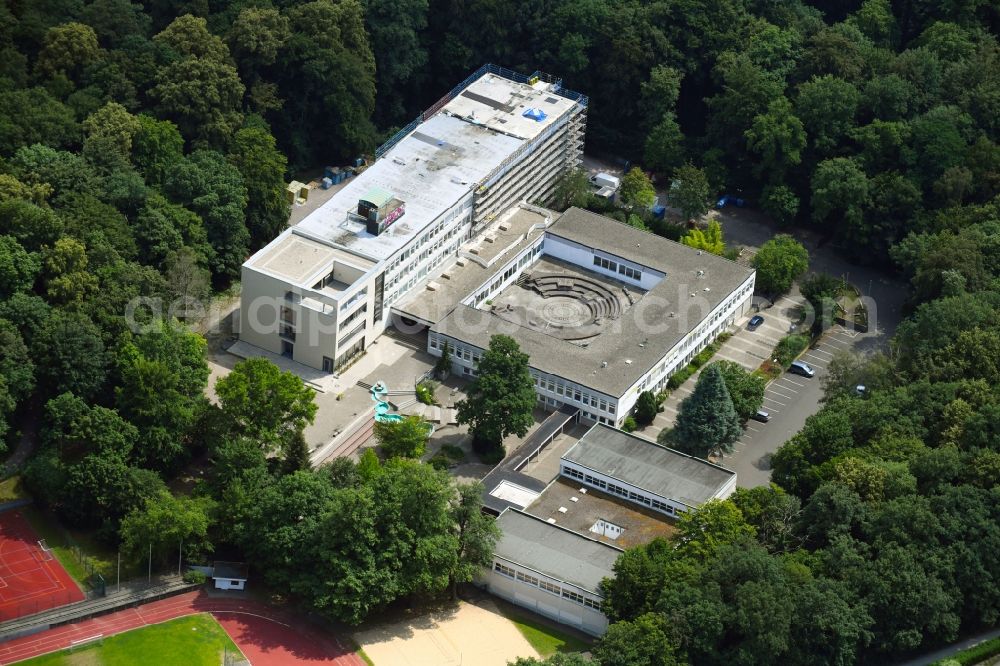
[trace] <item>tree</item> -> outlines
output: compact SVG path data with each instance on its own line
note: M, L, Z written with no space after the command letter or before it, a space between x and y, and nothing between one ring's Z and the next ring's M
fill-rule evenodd
M832 158L819 163L812 179L812 196L813 220L818 223L829 221L837 222L840 217L849 229L861 226L863 209L869 204L869 182L864 172L853 158Z
M647 613L631 621L616 622L610 626L594 650L594 655L602 666L680 666L684 661L675 656L675 648L670 639L665 617L657 613Z
M376 110L383 121L399 120L404 110L401 92L410 89L415 80L419 79L427 64L428 58L426 43L421 37L427 26L428 0L391 1L381 0L369 0L365 6L365 21L368 27L368 33L373 44L393 44L395 49L374 48L376 69L380 94Z
M46 32L43 47L38 56L37 69L43 76L50 77L60 74L74 79L89 65L101 57L101 53L96 34L90 26L74 22L52 27Z
M34 371L34 364L21 335L13 323L0 317L0 379L3 383L5 392L17 403L28 398L35 387Z
M69 303L83 301L98 288L98 280L87 270L88 262L85 245L73 238L65 237L56 241L55 246L45 252L45 274L46 290L50 301L56 303Z
M795 281L809 268L809 252L789 234L779 234L764 243L753 259L753 265L757 272L756 279L756 287L764 292L778 294L787 292Z
M733 443L741 436L742 430L722 373L719 367L713 363L703 370L691 395L684 399L680 404L675 428L670 431L664 431L663 442L680 451L704 458L716 453L728 453L732 451Z
M806 135L802 121L793 114L792 105L784 96L771 102L766 112L755 117L750 128L745 132L748 148L760 156L758 172L772 182L780 182L789 168L801 163L801 151L806 147Z
M240 109L245 87L230 60L228 49L223 41L208 31L205 19L186 15L178 18L154 38L155 42L168 46L182 56L160 69L156 78L157 83L149 93L158 101L161 112L175 120L185 136L192 137L213 146L224 146L242 120Z
M19 148L44 142L54 147L73 146L78 140L79 129L72 110L42 88L31 89L13 90L0 93L0 150L6 155L10 155Z
M827 75L812 79L800 85L796 105L797 114L801 119L814 147L822 154L827 154L840 144L849 131L854 127L854 119L860 99L860 94L854 85L838 77Z
M704 171L689 163L676 170L674 175L675 183L671 188L669 197L672 204L679 208L684 218L689 220L704 215L709 209L709 201L710 193L708 181Z
M679 555L700 562L706 562L712 559L720 549L730 544L735 544L745 539L752 539L756 533L754 528L746 522L741 512L733 502L722 500L710 500L697 509L683 513L677 521L676 547Z
M251 236L251 248L260 248L287 228L290 208L286 198L284 177L287 161L283 154L277 150L274 138L266 129L259 127L244 127L235 134L229 160L239 171L247 191L246 224Z
M449 576L449 582L453 599L457 599L457 583L471 582L484 568L491 566L495 545L501 536L501 532L494 519L482 511L482 500L484 489L480 482L457 485L457 497L452 501L449 511L457 536L458 549L454 567Z
M104 384L107 374L108 358L99 331L87 315L78 312L56 311L43 322L36 336L31 342L32 357L36 363L39 384L46 395L52 396L68 391L87 399L93 398Z
M646 163L652 169L661 173L668 173L679 167L683 163L684 151L683 146L684 136L673 112L667 112L657 124L651 130L646 140L643 154Z
M747 371L736 362L722 360L712 364L719 366L735 410L740 419L745 421L755 414L762 406L767 381L765 377L759 374Z
M182 547L188 558L199 558L211 552L213 548L208 533L212 523L210 516L214 503L206 497L175 497L165 491L145 501L145 505L130 512L121 522L119 530L124 554L132 560L141 560L151 549L161 560Z
M508 663L509 666L594 666L594 662L588 659L579 653L556 653L542 660L531 657L522 657Z
M158 470L171 470L182 461L190 440L191 431L206 404L204 393L209 374L205 356L206 343L203 337L171 324L163 323L148 329L120 348L117 354L117 365L121 384L115 389L116 403L121 414L140 429L144 446L138 460L146 467Z
M199 258L191 248L183 247L176 252L168 256L166 262L166 280L171 293L177 298L189 303L194 304L209 296L211 290L210 285L211 273L200 265Z
M553 206L560 210L564 210L570 207L586 207L592 195L592 187L584 170L577 168L565 171L559 178L553 197Z
M0 236L0 298L7 298L15 293L30 290L41 268L41 263L37 254L26 251L13 236Z
M441 347L441 355L435 363L434 370L434 374L438 379L443 381L450 375L452 368L452 350L449 342L446 339Z
M317 409L314 399L314 391L303 384L302 380L291 372L283 371L265 358L250 358L236 364L229 374L216 381L215 390L220 402L223 415L232 433L254 439L268 453L284 450L291 442L292 436L313 421Z
M510 434L523 438L532 424L532 412L537 401L533 380L529 372L528 356L521 352L515 340L506 335L493 335L477 367L478 374L467 389L467 398L458 403L458 422L469 425L474 440L485 450L501 447L503 439Z
M167 176L165 191L174 200L194 212L203 220L208 241L214 251L212 267L214 275L224 279L236 279L239 275L242 264L249 253L250 235L245 223L248 194L238 169L227 161L222 154L211 150L196 150L175 166Z
M772 217L780 225L788 225L792 223L798 214L800 203L799 198L791 188L785 185L766 185L762 191L760 204L762 210Z
M655 395L649 391L644 391L639 394L634 410L634 416L639 425L648 425L652 423L658 411L659 406Z
M130 163L134 136L142 129L139 119L127 111L125 107L115 102L109 102L86 118L82 124L85 135L83 150L84 156L95 165L110 170L123 168Z
M398 421L383 422L377 421L374 425L374 434L387 458L401 457L418 459L423 455L430 431L428 424L424 419L418 416L408 416Z
M655 190L647 175L638 167L633 167L622 177L619 192L622 202L628 206L636 206L644 210L651 207L656 196Z
M709 222L707 230L703 231L698 228L691 228L681 239L681 243L687 246L721 256L725 253L725 244L723 238L721 224L718 220L713 219Z
M169 171L183 159L184 140L175 124L166 120L158 120L148 115L142 114L137 117L139 129L134 136L132 153L134 163L150 184L159 185L165 182Z
M250 74L249 81L256 77L256 72L262 67L272 65L276 60L280 51L285 45L290 36L288 17L284 16L276 9L268 8L247 7L241 9L228 34L228 40L237 61L246 73Z

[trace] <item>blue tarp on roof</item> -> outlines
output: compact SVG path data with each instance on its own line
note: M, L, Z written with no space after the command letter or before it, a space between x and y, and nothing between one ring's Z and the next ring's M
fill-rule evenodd
M522 115L526 117L530 118L536 121L542 121L547 118L547 114L543 110L534 108L527 108Z

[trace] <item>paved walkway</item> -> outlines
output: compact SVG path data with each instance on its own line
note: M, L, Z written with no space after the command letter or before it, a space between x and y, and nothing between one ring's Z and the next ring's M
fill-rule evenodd
M202 590L180 595L77 623L63 626L0 644L0 664L8 664L69 647L73 642L101 635L105 637L133 629L197 613L208 612L216 616L253 665L282 666L296 664L340 666L364 666L364 661L333 635L320 631L289 612L275 609L255 600L239 597L215 597Z

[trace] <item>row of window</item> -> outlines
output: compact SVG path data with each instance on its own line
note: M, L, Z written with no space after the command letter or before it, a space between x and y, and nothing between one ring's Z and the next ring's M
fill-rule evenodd
M673 506L659 499L650 497L635 491L587 474L573 467L563 465L561 470L564 475L575 479L638 504L641 504L669 515L675 515L675 510Z
M479 291L474 298L474 306L477 307L484 301L496 293L507 280L514 275L514 273L525 267L532 259L540 254L543 246L539 244L525 253L518 261L507 268L502 275L498 275L489 286Z
M536 387L563 397L568 401L572 401L585 406L589 406L614 415L617 407L615 403L591 394L583 390L578 386L566 384L559 380L555 380L550 377L542 377L533 371L531 371Z
M461 344L456 344L449 342L449 347L452 357L457 361L463 360L477 365L481 358L481 350L471 348ZM429 337L429 348L437 350L443 350L445 343L435 336Z
M359 308L340 323L338 330L343 331L348 326L354 322L359 318L365 316L367 312L367 302L365 305Z
M641 281L642 275L642 271L597 255L594 255L593 261L594 265L610 272L615 272L630 279L637 281Z
M601 610L601 602L587 597L579 593L560 586L514 569L499 562L494 562L494 570L500 574L528 585L539 588L556 596L560 596L581 605L597 610Z

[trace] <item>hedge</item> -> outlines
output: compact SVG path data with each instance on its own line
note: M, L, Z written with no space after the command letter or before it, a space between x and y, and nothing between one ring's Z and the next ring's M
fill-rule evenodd
M671 390L678 388L681 385L710 360L719 349L732 335L727 332L722 334L714 341L693 357L689 364L672 374L668 380L667 387Z
M938 666L945 663L952 662L956 662L962 666L973 666L982 662L992 657L1000 654L1000 638L994 638L967 649L959 652L947 659L936 662L933 666Z

